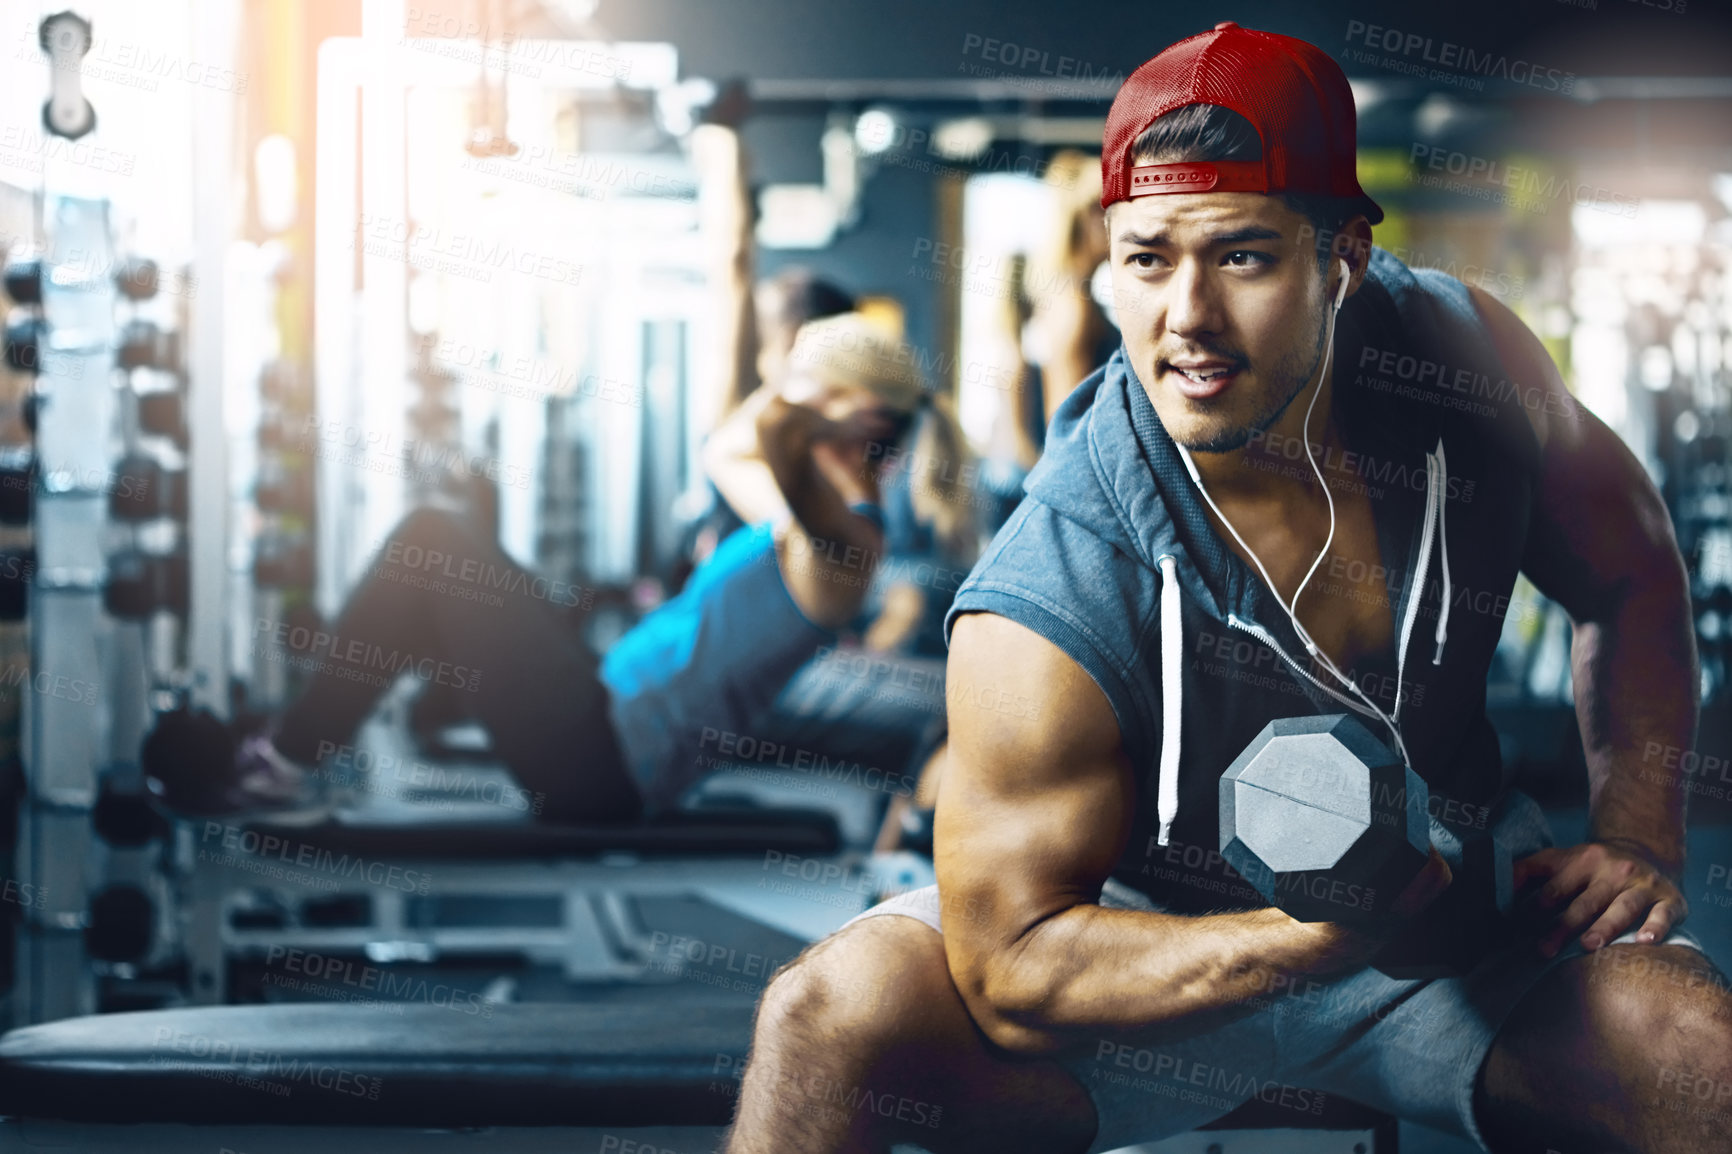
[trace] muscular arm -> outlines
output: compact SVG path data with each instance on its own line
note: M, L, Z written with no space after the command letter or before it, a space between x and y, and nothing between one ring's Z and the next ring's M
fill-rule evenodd
M1299 923L1277 909L1195 917L1105 909L1094 903L1125 845L1135 789L1113 712L1099 688L1073 660L1039 635L1002 617L972 613L955 623L948 670L950 746L936 814L936 867L944 905L945 943L953 978L974 1019L996 1044L1019 1053L1041 1053L1109 1031L1192 1030L1239 1012L1240 1003L1274 987L1277 976L1321 975L1363 965L1375 947L1368 937L1329 923ZM1037 703L1026 711L982 708L982 701Z
M1637 460L1609 427L1572 399L1544 347L1510 310L1485 293L1472 290L1511 380L1523 388L1552 394L1551 403L1525 406L1542 448L1542 474L1522 567L1538 589L1559 604L1574 622L1571 657L1576 712L1590 776L1590 840L1623 845L1646 857L1675 880L1683 869L1685 798L1682 775L1663 773L1663 764L1677 765L1677 755L1651 752L1689 749L1697 721L1698 671L1687 574L1664 502Z

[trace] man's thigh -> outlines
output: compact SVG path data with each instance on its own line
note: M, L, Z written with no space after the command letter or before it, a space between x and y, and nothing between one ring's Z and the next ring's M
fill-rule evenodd
M1623 1148L1636 1135L1649 1139L1658 1128L1672 1131L1664 1148L1699 1150L1724 1147L1726 1118L1732 1114L1732 1082L1726 1075L1732 1051L1732 999L1725 977L1704 953L1679 945L1614 944L1555 967L1534 985L1499 1031L1476 1086L1476 1119L1499 1149L1516 1149L1540 1139L1567 1149Z
M1370 968L1332 981L1299 980L1259 994L1243 1018L1164 1043L1139 1043L1119 1034L1086 1040L1058 1062L1087 1093L1099 1122L1090 1154L1188 1132L1255 1097L1301 1115L1322 1110L1328 1096L1337 1095L1484 1144L1475 1116L1475 1084L1500 1028L1522 1000L1547 974L1582 953L1578 944L1548 960L1528 946L1505 950L1462 979L1398 982ZM934 886L892 898L850 924L896 912L942 933L943 916L959 912L941 905ZM1692 940L1680 932L1668 940L1670 954ZM1617 947L1627 954L1652 947Z
M1486 1146L1476 1117L1475 1091L1481 1070L1500 1030L1525 997L1561 967L1583 956L1578 942L1548 960L1526 942L1496 953L1463 978L1399 982L1371 968L1326 984L1303 985L1283 996L1277 1009L1281 1077L1345 1097ZM1687 933L1674 932L1665 945L1684 950L1697 943ZM1633 931L1620 941L1633 941Z

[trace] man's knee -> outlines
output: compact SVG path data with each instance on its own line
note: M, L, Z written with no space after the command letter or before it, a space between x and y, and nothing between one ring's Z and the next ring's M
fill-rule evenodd
M1726 1087L1723 1108L1732 1108L1732 989L1710 960L1690 947L1627 944L1609 946L1554 967L1524 998L1501 1032L1476 1086L1475 1108L1494 1148L1540 1148L1539 1139L1562 1149L1626 1148L1637 1135L1647 1138L1662 1118L1680 1118Z
M821 1039L830 1046L845 1041L849 1047L880 1052L891 1047L918 1019L920 1004L939 980L948 983L941 940L930 928L908 918L885 916L862 921L819 943L775 976L767 987L760 1004L757 1031L760 1042L803 1036Z
M1707 1063L1723 1071L1732 1060L1732 991L1724 975L1700 952L1684 946L1617 945L1605 947L1586 967L1581 1013L1605 1049L1628 1051L1645 1077L1673 1070L1674 1076Z
M1687 946L1623 944L1608 946L1578 961L1584 1011L1589 1021L1603 1023L1612 1031L1643 1033L1675 1023L1723 1014L1732 1004L1732 988L1707 956Z

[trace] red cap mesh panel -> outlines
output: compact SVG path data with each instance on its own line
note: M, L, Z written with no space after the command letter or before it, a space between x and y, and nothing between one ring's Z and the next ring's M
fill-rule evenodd
M1215 104L1238 112L1252 124L1261 139L1268 192L1290 191L1363 200L1363 208L1375 223L1383 214L1359 187L1355 169L1356 116L1351 89L1337 64L1319 48L1295 38L1226 25L1174 44L1133 72L1114 99L1103 136L1103 207L1130 197L1130 150L1137 137L1158 117L1189 104Z

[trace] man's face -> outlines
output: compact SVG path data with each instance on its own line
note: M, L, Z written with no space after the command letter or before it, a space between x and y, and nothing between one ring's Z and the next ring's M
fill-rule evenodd
M1315 375L1324 350L1327 302L1308 220L1273 195L1232 192L1148 195L1112 205L1107 216L1114 303L1128 354L1166 430L1178 442L1194 452L1228 452L1243 446L1255 432L1269 428Z

